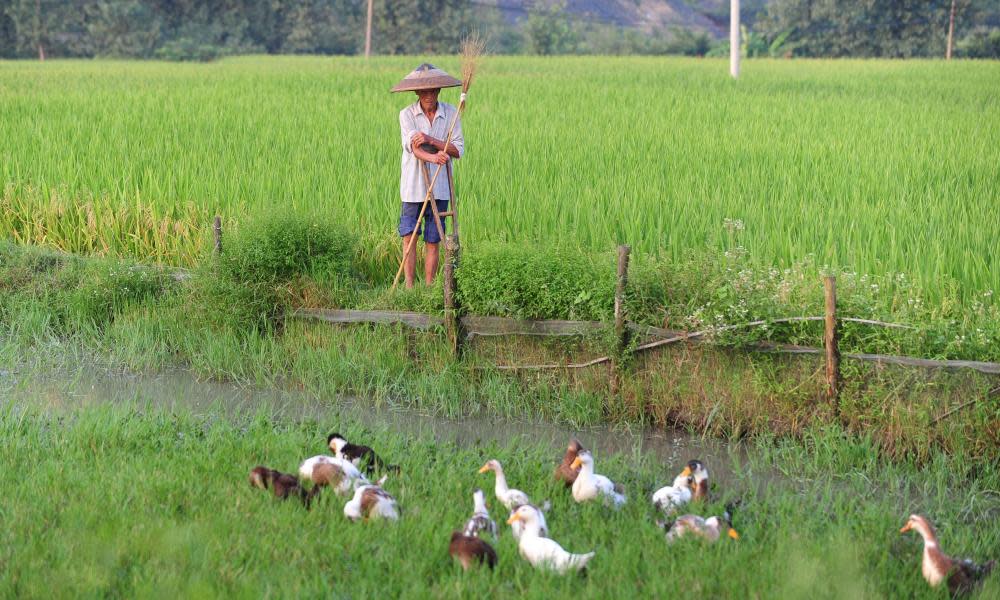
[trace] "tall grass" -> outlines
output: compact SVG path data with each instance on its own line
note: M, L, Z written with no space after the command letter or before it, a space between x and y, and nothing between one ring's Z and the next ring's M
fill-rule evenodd
M1000 246L995 241L1000 212L1000 64L858 61L753 61L737 83L725 77L723 62L672 58L495 58L487 62L465 120L468 154L457 167L462 232L467 246L486 240L523 244L554 241L601 251L626 241L640 250L679 258L687 248L725 244L717 233L727 217L744 223L743 243L762 263L783 266L814 254L817 263L868 273L905 272L933 289L950 281L969 294L1000 289ZM357 230L374 252L391 256L397 249L390 242L398 210L398 110L413 99L385 91L419 59L283 58L248 57L206 65L93 62L0 63L0 140L0 177L7 187L0 216L0 235L82 251L123 254L189 265L213 212L240 221L272 206L326 210ZM437 57L439 66L456 71L458 57ZM53 225L53 204L69 206Z

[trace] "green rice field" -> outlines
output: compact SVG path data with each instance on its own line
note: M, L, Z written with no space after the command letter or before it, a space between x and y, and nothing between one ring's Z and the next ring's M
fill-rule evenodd
M467 152L457 170L463 240L468 248L486 240L526 244L562 243L602 252L624 241L642 251L677 258L690 248L723 247L738 230L739 241L759 262L780 267L813 255L818 264L876 274L904 272L934 289L955 285L967 298L1000 289L1000 184L1000 63L924 61L748 61L739 82L728 78L724 61L674 58L490 57L474 81L464 122ZM219 212L232 225L279 206L332 213L353 227L375 252L394 255L400 149L397 112L415 98L386 90L421 60L413 58L246 57L199 65L96 61L0 62L0 181L0 236L81 252L130 256L182 265L194 263L207 244L210 217ZM433 58L440 67L458 72L458 58ZM458 92L448 89L442 99L454 102Z

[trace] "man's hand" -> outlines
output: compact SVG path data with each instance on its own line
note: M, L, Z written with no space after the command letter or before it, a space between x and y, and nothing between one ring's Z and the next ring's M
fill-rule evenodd
M450 157L446 152L442 150L431 156L433 157L432 162L435 164L442 165L446 165Z
M411 146L418 147L424 144L428 143L429 136L421 132L417 132L412 136L411 141Z

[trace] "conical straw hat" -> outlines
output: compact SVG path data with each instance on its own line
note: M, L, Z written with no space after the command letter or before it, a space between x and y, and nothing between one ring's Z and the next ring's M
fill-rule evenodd
M397 92L456 87L462 85L461 81L451 76L444 71L427 62L418 67L401 80L401 82L391 89L391 92Z

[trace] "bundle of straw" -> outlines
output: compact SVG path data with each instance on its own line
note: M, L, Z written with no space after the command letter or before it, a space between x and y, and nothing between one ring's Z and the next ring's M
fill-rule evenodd
M485 41L477 35L473 34L463 41L461 47L461 55L462 89L456 114L451 123L444 144L445 149L450 144L458 121L463 113L466 105L467 95L485 49ZM438 165L429 184L417 221L418 226L421 221L428 205L432 199L434 186L437 179L442 170L443 165ZM403 271L406 258L413 250L416 240L416 231L415 229L404 252L392 286L394 290Z

